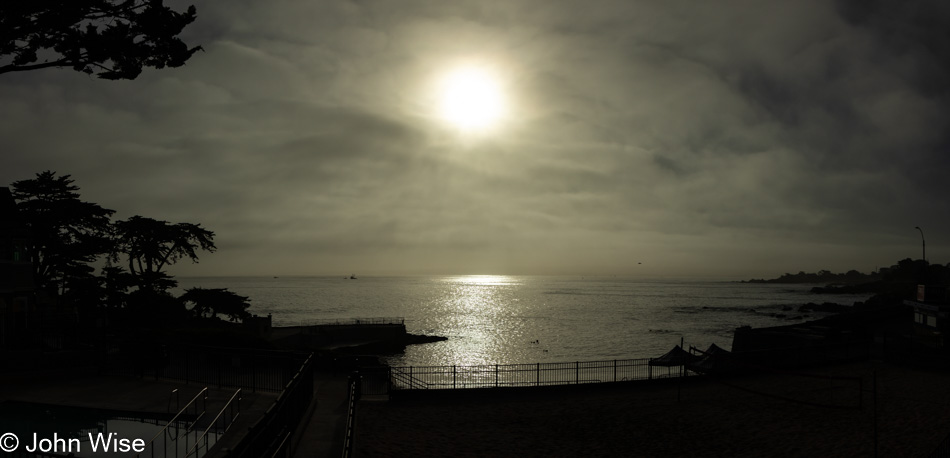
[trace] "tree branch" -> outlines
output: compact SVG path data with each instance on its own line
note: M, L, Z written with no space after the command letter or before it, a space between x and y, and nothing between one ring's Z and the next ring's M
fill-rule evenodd
M0 66L0 74L12 72L25 71L47 68L73 66L79 63L77 62L72 62L66 59L61 60L29 65L16 65L12 64Z
M161 270L168 260L170 255L178 248L179 244L177 241L172 245L173 246L169 249L168 249L163 257L160 261L158 266L157 271L161 271Z

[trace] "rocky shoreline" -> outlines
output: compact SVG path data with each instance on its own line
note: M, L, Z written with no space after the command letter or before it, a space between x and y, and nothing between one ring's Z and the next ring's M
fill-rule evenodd
M268 334L267 339L273 346L284 349L345 354L369 354L388 355L401 353L410 345L447 341L447 337L416 334L409 333L403 323L367 324L350 323L352 324L333 324L306 326L273 327Z

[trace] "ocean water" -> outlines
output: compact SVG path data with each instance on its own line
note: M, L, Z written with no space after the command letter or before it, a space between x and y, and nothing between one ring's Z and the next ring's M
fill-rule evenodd
M652 280L599 277L468 276L414 277L362 277L354 280L342 277L180 277L178 292L190 287L225 288L250 298L252 314L273 316L274 326L304 325L327 319L387 317L404 318L409 333L448 336L445 342L409 346L404 354L388 357L390 365L468 365L586 361L654 357L681 343L703 348L713 343L730 350L734 328L745 325L760 327L800 323L826 314L798 312L798 306L808 302L833 302L847 304L868 299L867 295L819 295L808 292L813 285L783 285L683 280Z

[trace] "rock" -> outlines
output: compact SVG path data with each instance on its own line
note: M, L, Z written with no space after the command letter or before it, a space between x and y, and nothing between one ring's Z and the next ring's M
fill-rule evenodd
M828 302L825 302L821 304L816 304L810 302L799 307L799 312L813 311L817 312L838 313L847 312L853 310L852 306L848 306L840 304Z

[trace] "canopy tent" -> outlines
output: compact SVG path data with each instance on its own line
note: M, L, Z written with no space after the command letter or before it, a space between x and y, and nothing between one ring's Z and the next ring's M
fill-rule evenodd
M680 366L685 365L697 361L702 357L687 352L678 345L660 357L650 359L649 365L654 366Z
M732 355L730 351L725 350L713 343L703 352L705 355L728 356Z
M706 374L711 373L721 373L730 371L735 368L735 364L732 358L732 353L712 343L705 351L699 350L702 354L701 358L696 361L687 364L688 369L697 372Z

